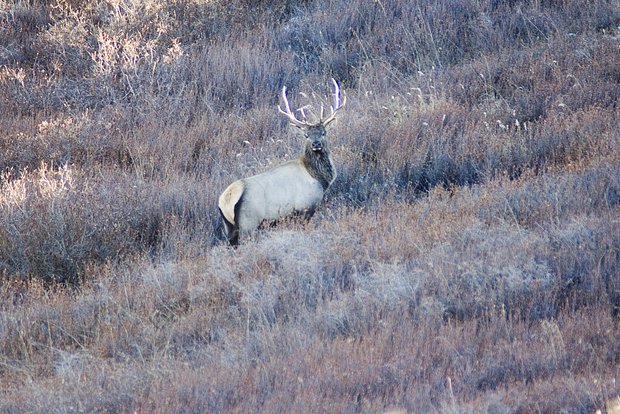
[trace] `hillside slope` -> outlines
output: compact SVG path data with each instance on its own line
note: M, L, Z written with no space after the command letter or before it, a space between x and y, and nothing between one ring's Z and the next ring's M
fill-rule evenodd
M620 118L620 5L616 0L524 1L289 0L45 1L0 2L0 376L0 412L383 412L394 408L412 412L596 412L620 404ZM232 250L224 243L216 204L219 193L234 180L288 160L301 150L302 140L276 111L279 91L286 84L293 106L304 103L303 94L328 95L331 77L340 81L348 102L329 134L339 175L319 210L310 222L286 221Z

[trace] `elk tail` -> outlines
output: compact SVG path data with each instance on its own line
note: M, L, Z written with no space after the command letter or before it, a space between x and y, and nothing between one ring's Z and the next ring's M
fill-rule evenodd
M239 231L238 214L244 191L244 187L243 182L239 180L233 183L223 192L219 198L218 203L219 210L223 218L226 229L227 236L230 243L234 245L238 243Z

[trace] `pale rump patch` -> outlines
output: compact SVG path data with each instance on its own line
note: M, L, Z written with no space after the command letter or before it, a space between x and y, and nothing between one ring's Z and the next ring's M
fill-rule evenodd
M244 186L242 181L236 181L227 187L225 191L221 195L219 198L218 205L222 213L225 218L231 225L235 225L235 206L241 197L244 190Z

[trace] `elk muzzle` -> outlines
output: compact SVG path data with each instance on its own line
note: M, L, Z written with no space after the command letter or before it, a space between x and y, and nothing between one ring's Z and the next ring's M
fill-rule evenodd
M313 140L311 144L311 147L312 151L317 152L319 152L323 150L323 143L319 140Z

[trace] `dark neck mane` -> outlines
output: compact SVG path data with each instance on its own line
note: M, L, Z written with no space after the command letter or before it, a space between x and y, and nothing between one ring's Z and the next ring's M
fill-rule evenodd
M325 148L320 152L313 152L309 144L306 148L304 153L301 158L301 159L309 174L320 182L324 190L328 188L336 177L336 171L331 158L329 150Z

